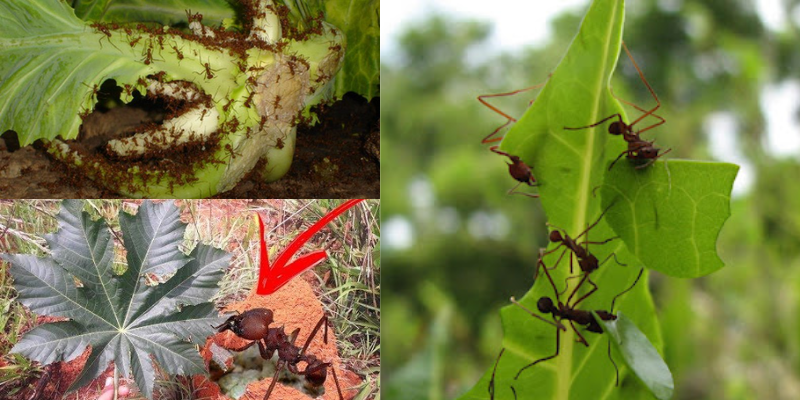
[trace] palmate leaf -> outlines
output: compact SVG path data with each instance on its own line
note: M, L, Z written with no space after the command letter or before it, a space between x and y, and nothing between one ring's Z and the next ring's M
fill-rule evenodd
M609 91L608 85L620 52L624 9L623 0L595 0L586 15L576 38L533 104L505 137L501 145L502 150L520 157L531 166L538 182L542 205L552 225L564 230L574 238L599 218L604 209L592 191L603 184L606 167L625 147L624 142L606 133L605 128L567 131L563 128L589 125L613 113L625 113ZM555 352L555 327L534 318L518 307L508 306L501 310L504 333L504 354L497 366L495 377L495 399L513 399L512 385L519 399L578 399L651 398L648 389L629 373L617 354L614 361L620 367L621 387L615 388L615 370L606 353L609 336L583 331L590 348L578 343L568 323L566 331L561 334L560 353L556 358L536 365L514 378L522 367ZM591 275L599 290L580 304L579 308L589 310L610 310L612 298L632 284L640 270L640 263L626 248L622 240L617 239L600 246L590 246L589 251L603 261L613 252L618 260L628 266L619 266L612 258ZM646 284L648 275L646 270L640 283L616 302L616 310L623 310L657 348L662 345L653 303ZM535 311L537 300L543 296L554 297L554 290L547 279L537 279L532 288L519 302ZM560 293L570 293L578 283L577 279L565 280L570 273L569 256L551 273ZM490 366L477 385L460 399L489 399L488 387L493 370ZM588 240L603 241L617 236L602 219L589 233ZM554 267L561 250L545 257L548 268ZM540 81L542 77L532 77L531 81ZM559 299L566 302L566 294Z
M199 243L188 256L179 251L186 225L179 220L180 212L174 204L143 202L135 216L120 212L120 222L127 254L128 266L124 273L115 276L111 267L114 249L105 220L92 221L80 201L64 201L58 217L59 231L46 237L53 254L44 258L28 255L1 255L11 266L10 270L21 302L37 313L70 319L66 321L44 324L28 332L11 350L44 364L76 358L90 345L91 351L84 368L69 390L83 386L98 376L114 361L122 376L133 376L139 388L148 398L152 398L156 372L154 361L165 373L187 375L205 372L205 367L194 343L202 343L221 319L209 300L218 290L217 284L231 256L223 251ZM145 284L145 274L174 274L162 284L151 286Z

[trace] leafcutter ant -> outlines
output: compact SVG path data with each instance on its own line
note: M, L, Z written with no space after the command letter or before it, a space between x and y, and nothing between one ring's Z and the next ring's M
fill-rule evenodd
M602 245L619 237L613 237L599 242L595 242L588 240L588 232L595 226L596 226L610 208L609 205L601 214L595 222L590 225L582 232L574 238L570 237L563 229L557 228L550 232L548 240L552 243L559 243L556 247L546 252L542 252L540 256L545 256L554 252L562 247L566 247L562 252L555 264L557 267L564 255L568 250L573 253L583 274L581 280L576 287L567 302L569 303L572 297L583 284L585 281L594 287L572 305L576 305L597 290L597 286L591 279L589 275L612 257L614 257L617 263L625 266L616 259L615 253L611 253L603 262L599 262L598 258L589 252L588 248L589 244ZM536 270L538 273L539 267L546 268L540 257ZM570 256L570 275L573 271L572 266L572 256ZM579 243L578 240L586 234L587 239ZM551 281L551 283L555 289L555 284ZM548 278L551 276L547 273Z
M489 148L494 153L508 157L511 162L509 165L509 173L513 178L520 182L507 192L509 194L519 194L534 198L538 198L539 194L532 194L516 191L517 187L523 183L527 184L529 186L533 187L537 186L535 178L534 178L530 167L517 156L498 150L498 146L493 146Z
M556 349L553 355L539 359L521 368L514 377L516 381L523 371L541 362L555 358L560 352L560 333L567 330L562 321L567 319L578 338L578 342L588 347L588 343L575 326L576 323L585 327L589 332L598 333L604 332L600 323L594 317L590 311L577 309L575 307L578 302L571 304L561 302L556 288L551 278L549 279L554 290L557 306L550 297L542 296L537 302L537 307L540 312L546 314L552 314L553 321L548 320L539 315L517 302L515 298L511 297L510 301L534 317L554 326L556 330ZM617 299L634 288L642 276L644 269L642 268L631 286L622 291L612 299L610 311L599 310L594 311L602 321L616 321L617 317L613 312L615 303ZM494 400L496 371L505 349L504 347L498 355L489 384L488 390L490 395L490 399ZM611 349L609 340L607 353L616 373L616 384L619 385L619 372L616 364L611 356ZM516 390L511 386L512 391L516 400ZM543 262L540 256L539 263ZM546 267L545 272L549 275Z
M554 288L556 302L546 296L541 296L537 302L537 308L541 314L552 314L552 321L546 319L519 303L512 297L510 301L532 316L556 327L556 344L555 353L549 356L541 358L521 368L514 377L516 381L523 371L534 366L539 363L555 358L559 355L560 347L560 333L567 330L562 321L567 320L578 338L578 342L588 347L588 343L585 338L576 327L575 324L584 326L587 331L600 334L604 332L601 324L590 311L575 308L577 302L572 304L560 302L555 286ZM642 276L644 269L642 268L632 284L613 298L609 311L603 310L595 310L594 312L602 321L612 321L618 319L614 311L614 306L617 299L634 288ZM611 355L611 348L609 339L607 353L610 360L615 369L616 385L619 386L619 370Z
M499 146L490 146L489 150L495 153L508 157L512 163L507 165L509 165L509 173L513 178L519 182L515 187L508 191L508 194L521 194L530 197L537 198L540 196L515 191L520 184L524 183L530 186L537 186L530 167L517 156L506 153L498 150ZM483 95L478 96L477 99L484 105L507 119L507 122L500 126L484 138L481 143L486 144L496 142L502 140L502 137L495 137L495 135L508 125L517 121L516 119L505 113L489 103L484 99L492 97L510 96L527 91L538 89L545 85L546 82L526 88L506 93ZM530 105L535 100L531 100Z
M219 332L230 330L239 337L252 341L248 344L233 351L242 351L257 343L261 357L269 361L277 350L278 361L273 379L265 395L264 400L269 398L277 382L281 370L285 367L293 374L305 376L307 381L316 388L323 385L327 377L328 367L332 372L340 400L344 400L334 366L331 362L325 362L306 352L310 343L322 326L324 326L323 340L327 344L328 336L327 316L323 315L312 331L302 348L295 346L294 342L299 332L299 328L287 336L283 326L277 328L268 326L273 322L273 311L263 308L255 308L230 317L221 325L214 327ZM300 363L305 363L305 369L300 371L298 367Z
M622 135L628 146L610 165L608 169L611 170L616 162L624 155L629 159L639 162L647 160L646 162L635 166L636 169L643 169L654 163L656 159L670 152L671 148L659 154L660 148L654 147L655 141L647 141L640 138L640 134L665 123L665 119L654 112L660 108L661 103L625 44L623 41L622 46L636 69L641 79L657 103L651 110L645 110L634 104L619 98L615 94L614 97L626 104L631 106L644 114L629 124L625 123L620 113L613 114L593 124L586 126L573 128L565 127L566 130L580 130L594 127L614 118L618 120L611 123L608 128L608 132L613 135ZM659 121L642 129L634 131L633 127L648 116L652 116L658 119Z

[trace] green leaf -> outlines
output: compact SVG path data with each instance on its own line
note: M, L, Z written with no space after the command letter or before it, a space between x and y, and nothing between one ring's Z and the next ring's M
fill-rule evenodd
M0 100L0 131L12 130L17 133L22 147L42 138L49 153L112 190L137 197L206 197L231 189L261 160L266 161L261 176L268 181L276 180L288 172L294 148L297 117L308 104L316 102L328 91L328 84L341 65L343 35L329 24L319 33L286 40L285 45L271 47L260 37L210 41L176 31L143 30L109 26L91 26L78 19L72 9L59 0L8 0L0 3ZM168 85L177 85L194 95L167 103L181 110L163 121L161 134L145 129L137 139L112 147L122 152L119 157L88 151L77 145L63 142L78 137L82 118L95 107L97 87L111 79L122 89L121 101L131 102L134 90L166 99L173 90ZM253 31L278 30L268 17L277 17L268 10L263 13L251 12ZM178 141L179 137L189 142L191 151ZM184 152L193 154L192 160L187 162Z
M605 166L627 147L621 140L612 140L604 128L568 131L563 128L589 125L610 114L623 111L609 91L608 84L620 52L624 5L623 0L595 0L584 18L579 33L533 104L505 137L501 145L504 151L519 156L532 167L539 186L542 204L552 226L565 230L573 239L601 217L600 199L593 196L593 189L603 184ZM575 342L576 336L568 324L566 333L562 331L558 356L526 370L515 380L516 375L523 366L555 353L555 328L529 315L515 305L501 309L504 332L503 346L506 350L497 367L495 378L495 399L513 399L512 385L520 399L579 399L646 398L650 393L621 367L622 390L615 388L615 371L606 354L607 336L581 331L590 344L588 348ZM628 266L619 266L612 257L590 276L600 289L580 304L578 308L589 310L609 310L612 298L631 285L639 272L638 263L620 240L612 240L603 245L589 245L589 251L603 261L613 253L617 259ZM645 272L640 284L617 301L616 305L630 316L656 344L660 346L660 334ZM571 271L567 255L551 273L559 292L570 293L580 280L566 278L580 271ZM532 288L519 302L533 311L540 296L554 297L554 291L548 279L537 279ZM460 399L489 399L488 387L493 365L471 391ZM578 240L603 241L617 236L602 219L587 235ZM543 260L549 268L553 268L560 254L560 249ZM579 291L585 294L588 284Z
M36 313L67 318L71 320L40 325L29 332L10 350L45 364L72 359L83 353L88 345L92 349L85 366L69 390L84 386L98 376L114 361L123 376L133 376L139 388L148 398L152 398L156 369L154 362L166 373L187 375L205 372L205 366L195 347L214 331L211 326L221 321L212 303L207 301L218 291L217 283L221 277L230 257L227 253L200 243L188 257L180 251L185 225L180 222L180 211L171 203L154 204L148 201L143 202L135 216L120 212L120 222L128 258L128 267L122 275L114 275L112 267L114 248L105 220L92 221L79 201L65 201L58 216L59 231L46 237L52 251L52 256L41 258L30 255L1 255L11 266L10 270L21 302ZM145 274L174 274L161 284L151 286L145 284Z
M612 321L604 321L594 314L596 320L601 321L605 330L613 339L612 343L618 348L626 362L631 369L659 400L666 400L672 398L674 387L672 374L661 356L646 337L630 319L621 312L617 314L617 319Z
M79 0L74 3L75 14L83 20L125 23L156 22L165 25L172 25L186 22L186 11L190 9L192 13L199 13L203 15L203 22L207 25L219 25L226 18L232 18L234 14L228 1L224 0L164 0L156 2L149 0Z
M672 276L686 278L703 276L724 267L716 251L716 243L720 230L730 214L730 193L739 166L725 163L698 162L682 160L659 161L650 167L639 170L630 167L623 161L607 173L605 183L601 188L603 207L612 207L607 214L608 222L629 248L647 267Z
M364 96L367 100L380 95L379 87L380 83L380 0L333 0L326 3L326 15L327 21L343 30L347 39L346 59L342 69L339 73L335 84L337 97L341 97L347 92L352 91Z

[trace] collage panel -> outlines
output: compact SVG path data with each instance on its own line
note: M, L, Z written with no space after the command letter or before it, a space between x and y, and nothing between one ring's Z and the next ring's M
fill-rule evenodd
M111 399L115 388L120 399L226 399L235 398L298 399L319 398L340 400L378 398L380 387L380 200L326 200L252 199L242 200L0 200L0 323L5 328L0 336L0 399Z

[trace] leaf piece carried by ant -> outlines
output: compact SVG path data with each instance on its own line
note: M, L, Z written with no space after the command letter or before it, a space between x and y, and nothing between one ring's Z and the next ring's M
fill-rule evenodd
M672 375L668 367L659 353L651 343L645 334L628 318L622 312L618 312L616 320L603 320L595 314L595 318L603 325L605 331L613 338L612 342L622 355L626 363L641 381L645 384L655 397L661 400L671 399L674 391L674 384Z

